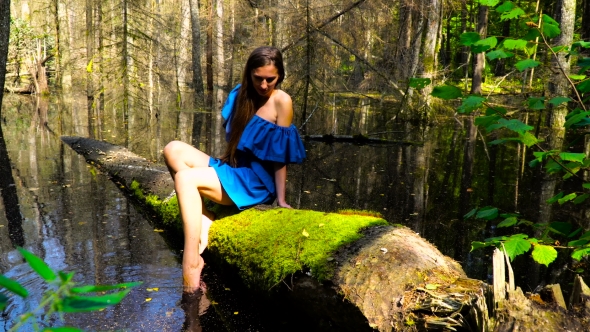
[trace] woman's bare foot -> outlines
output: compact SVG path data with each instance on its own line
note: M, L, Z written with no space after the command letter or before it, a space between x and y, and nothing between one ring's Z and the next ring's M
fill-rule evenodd
M201 273L204 267L204 261L201 256L197 256L197 260L196 265L183 263L183 284L184 292L189 293L193 293L199 290L201 283Z
M201 230L200 237L199 254L202 254L208 244L208 235L210 227L212 223L212 221L209 217L204 214L203 213L202 220Z

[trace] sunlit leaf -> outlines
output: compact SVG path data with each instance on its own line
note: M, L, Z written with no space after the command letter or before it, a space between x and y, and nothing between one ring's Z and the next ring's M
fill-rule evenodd
M576 240L568 242L568 246L572 247L575 246L582 246L586 244L590 241L586 239L582 239L584 240Z
M480 40L481 38L479 34L475 32L465 32L460 35L460 44L466 46L470 46Z
M493 207L484 207L477 212L476 218L479 219L490 220L495 219L498 215L498 209Z
M528 147L530 147L538 143L539 143L539 141L533 134L529 132L525 132L524 134L520 134L519 132L520 141Z
M501 18L502 21L507 20L514 19L519 17L525 15L525 13L523 9L516 7L518 8L513 8L512 10L502 13Z
M425 287L426 289L431 290L435 290L441 285L437 284L426 284Z
M550 231L566 236L569 234L572 228L572 224L568 222L551 222L549 226Z
M7 289L9 291L24 298L28 297L28 291L19 283L3 275L0 275L0 288L3 287Z
M492 36L478 41L471 45L471 51L474 53L479 53L484 52L490 49L495 47L497 44L497 38Z
M58 274L60 278L63 282L67 282L71 281L73 277L75 274L75 272L73 272L67 273L62 271L58 271Z
M586 75L579 75L571 74L567 76L573 80L582 80L586 78ZM561 97L564 98L566 97Z
M71 327L54 327L50 328L45 328L41 331L44 332L82 332L83 330L77 328Z
M507 119L502 118L495 124L493 124L487 128L485 128L489 131L490 131L501 128L506 128L515 132L522 134L527 131L533 129L533 127L523 123L523 122L517 119L505 120Z
M525 49L528 42L526 40L520 39L505 39L502 44L505 49L512 50L523 50Z
M309 237L309 233L304 229L303 228L302 235L305 237Z
M551 50L556 53L558 53L562 51L567 51L568 49L568 47L566 46L554 46L556 47L552 47Z
M515 225L518 221L519 220L515 217L508 217L497 225L497 227L501 228L502 227L509 227Z
M464 113L468 114L482 106L483 102L486 101L486 98L479 96L470 95L462 101L462 103L457 110L458 113Z
M578 47L585 48L590 48L590 42L582 41L578 41L572 44L572 48Z
M496 6L499 2L499 0L478 0L478 2L482 5L490 7L492 7Z
M548 266L551 263L557 258L557 252L554 248L550 246L538 244L534 246L532 254L533 259L538 263Z
M507 58L512 57L515 55L514 54L510 52L506 52L502 50L495 50L487 53L486 52L486 57L490 60L494 60L500 58Z
M110 294L103 295L97 296L75 296L65 297L62 302L62 306L60 311L65 312L83 312L94 311L118 304L131 290L131 287L122 291Z
M580 249L574 250L572 254L571 253L571 257L579 261L590 254L590 248L582 248L584 249Z
M55 273L49 268L45 262L37 256L23 248L19 247L18 246L18 250L28 263L34 271L38 273L44 280L48 281L52 281L56 279Z
M564 193L562 192L559 193L551 198L547 200L546 199L546 203L551 204L556 202L563 197Z
M582 112L571 116L571 117L568 118L564 125L568 129L574 125L577 124L586 118L590 115L590 112Z
M117 289L126 288L130 288L135 287L142 284L142 282L131 282L127 283L123 283L114 285L90 285L71 288L71 293L77 294L95 292L102 292Z
M434 87L434 88L431 94L432 96L447 100L455 99L461 97L462 95L461 89L458 88L453 86L447 85L442 85L444 86L440 86Z
M412 88L420 90L427 86L431 83L431 79L429 78L410 78L409 85Z
M559 25L559 23L550 16L546 14L543 14L542 17L542 22L555 25Z
M528 100L528 105L530 109L535 110L541 110L546 108L544 104L544 97L530 97Z
M86 71L89 73L92 73L93 71L93 59L90 59L90 60L87 65L86 67Z
M500 13L504 13L513 9L517 6L516 5L510 1L505 1L504 3L496 8L496 12Z
M489 246L491 244L477 241L473 241L471 244L471 251L482 248Z
M548 38L552 38L556 37L561 34L561 31L559 27L559 23L557 22L549 16L545 14L543 14L542 22L543 20L542 28L543 34Z
M540 63L541 62L534 60L530 59L526 59L520 61L515 64L515 67L521 72L527 69L537 67Z
M590 196L590 194L584 194L579 196L574 199L574 204L576 204L576 205L584 203Z
M576 193L571 193L567 195L559 199L558 198L558 203L561 205L576 198L577 197Z
M510 258L511 262L517 256L525 253L529 251L532 244L527 240L519 238L511 238L504 242L504 246L506 253Z
M559 157L563 160L568 161L572 161L582 163L584 159L587 156L583 153L577 153L561 152L563 153L559 153Z

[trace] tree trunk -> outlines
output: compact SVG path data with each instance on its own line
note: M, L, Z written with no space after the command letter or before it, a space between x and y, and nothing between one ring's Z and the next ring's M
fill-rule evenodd
M10 28L10 23L11 19L10 14L10 0L0 1L0 105L2 105L4 91L6 72L6 65L7 61L9 44ZM0 116L1 114L1 107L0 109Z
M585 40L586 41L590 40L590 2L586 1L582 1L582 18L581 35L581 39Z
M54 12L54 16L55 34L54 36L55 40L55 48L54 46L55 51L54 55L55 61L55 82L56 86L61 87L61 54L60 50L61 46L60 36L61 32L60 17L60 8L58 0L53 0L51 4Z
M481 52L476 54L475 53L473 67L474 65L473 73L471 90L471 94L481 94L482 90L481 85L483 81L483 75L485 64L485 52ZM480 5L479 7L478 22L477 31L483 40L487 35L488 15L488 6Z
M570 59L565 52L560 52L551 58L551 64L552 74L547 86L546 94L548 99L558 96L563 96L567 97L571 94L572 89L567 78L570 72ZM575 20L575 0L559 0L556 5L556 21L560 23L561 34L553 40L552 46L567 45L571 45L573 41L574 26ZM552 130L560 132L550 136L554 139L549 141L550 149L561 149L565 132L564 125L568 109L566 103L550 109L548 127Z
M223 120L221 114L221 110L228 94L227 80L227 76L225 60L223 18L223 0L215 0L215 5L216 13L215 17L216 33L215 42L216 40L217 88L215 98L215 107L212 111L214 116L214 128L213 132L214 138L214 149L212 152L213 155L221 155L224 149L223 143L226 142L221 138L225 136L221 133Z
M441 21L442 0L426 0L425 7L427 14L427 24L424 36L424 42L422 51L423 55L422 64L423 72L421 76L424 78L430 78L433 83L424 88L423 93L426 104L430 106L430 94L433 88L437 66L437 61L436 52L439 45L439 36ZM430 117L428 107L425 114L426 118Z
M214 109L213 98L213 22L213 4L212 0L207 0L208 10L209 10L208 17L207 33L206 50L206 77L207 83L206 106L207 110L206 117L206 152L211 154L212 150L212 132L213 128L212 113Z
M193 116L192 130L191 145L198 147L203 119L203 115L202 111L205 105L205 94L203 82L201 62L201 32L199 12L199 5L198 0L189 0L191 16L192 40L191 46L192 54L192 81L194 93L194 108L196 111Z

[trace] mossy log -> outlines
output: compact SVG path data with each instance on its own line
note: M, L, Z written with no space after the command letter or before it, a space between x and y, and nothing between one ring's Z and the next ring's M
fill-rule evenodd
M339 330L420 331L433 330L484 331L538 331L541 323L547 331L576 330L584 326L584 314L588 311L587 296L581 291L573 316L555 305L533 301L523 295L521 289L509 290L507 299L493 299L492 287L481 281L467 278L460 265L408 228L397 225L390 225L377 214L364 211L342 211L335 213L265 207L252 208L241 212L216 206L217 219L210 229L209 255L216 260L225 262L234 269L246 285L253 289L266 292L283 288L289 291L276 291L309 314L326 318ZM173 183L165 166L153 163L121 147L104 142L78 137L62 137L63 141L97 167L110 175L120 188L140 202L150 216L156 215L157 226L172 230L181 230L176 198L173 192Z

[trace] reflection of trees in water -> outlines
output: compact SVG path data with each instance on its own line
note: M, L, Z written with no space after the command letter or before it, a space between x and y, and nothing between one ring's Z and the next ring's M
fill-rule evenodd
M0 126L0 191L4 205L5 212L8 223L9 238L13 246L24 246L24 237L22 224L23 220L20 210L16 185L12 173L11 164L2 130L2 126Z

